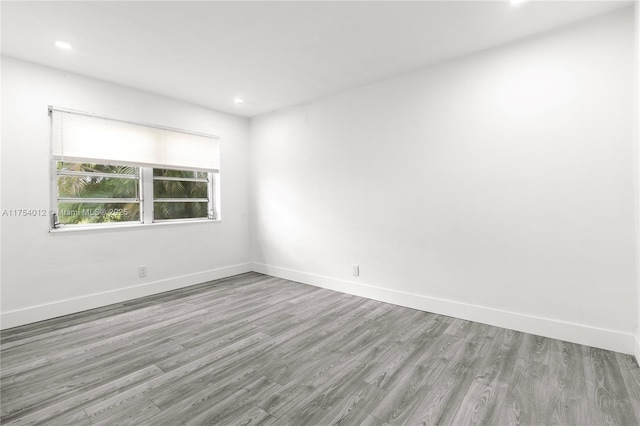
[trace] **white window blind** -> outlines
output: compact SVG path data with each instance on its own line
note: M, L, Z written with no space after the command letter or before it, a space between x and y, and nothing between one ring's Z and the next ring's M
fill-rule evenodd
M219 141L217 137L105 118L51 107L50 111L52 120L52 154L56 160L75 162L93 162L127 164L180 169L196 169L210 172L219 170Z

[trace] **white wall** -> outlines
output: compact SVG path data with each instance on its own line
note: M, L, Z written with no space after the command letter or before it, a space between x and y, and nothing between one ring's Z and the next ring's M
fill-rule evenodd
M248 208L249 186L248 157L248 120L139 91L8 58L2 58L2 209L49 209L50 125L46 107L52 105L90 112L108 117L155 124L221 136L221 196L223 220L219 222L106 231L90 231L49 234L49 217L2 217L2 327L5 328L200 282L248 271L249 235ZM148 277L143 279L137 277L137 265L148 265Z
M256 118L251 121L252 255L255 270L390 302L625 352L632 353L636 308L634 193L632 147L633 12L629 8L583 23L306 104ZM351 277L352 263L360 264L361 277Z
M636 199L636 230L637 234L636 247L637 274L637 284L636 309L637 315L635 345L635 354L637 362L640 364L640 2L636 1L634 5L635 9L635 115L635 144L636 154L634 157L636 161L635 165Z

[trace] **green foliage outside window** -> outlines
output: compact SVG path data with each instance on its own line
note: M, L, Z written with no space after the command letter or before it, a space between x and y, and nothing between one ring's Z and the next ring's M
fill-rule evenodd
M58 200L57 219L60 224L87 224L117 222L141 222L140 168L132 166L61 162L57 163L57 177ZM153 182L144 183L153 185L153 220L205 218L209 217L209 196L210 190L209 173L200 171L153 168Z
M154 169L154 219L159 220L193 218L206 218L208 215L208 173L195 171L164 169ZM196 199L200 201L174 201L177 199Z
M136 168L129 166L121 166L81 163L57 162L58 199L82 199L82 201L59 202L57 212L59 224L81 224L140 221L140 207L139 202L122 202L121 199L138 199L139 181ZM132 177L107 177L102 174L127 175ZM91 199L108 199L113 198L113 202L93 201Z

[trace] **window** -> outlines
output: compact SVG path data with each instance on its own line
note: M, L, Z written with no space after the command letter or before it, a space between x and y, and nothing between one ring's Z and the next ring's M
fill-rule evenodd
M216 216L211 188L215 186L214 175L209 173L198 171L163 169L153 168L153 175L154 221L194 218L215 218Z
M140 176L139 168L130 166L113 166L100 164L76 163L57 161L56 166L57 194L57 217L53 217L55 226L64 225L121 222L140 222L141 217Z
M218 140L214 137L102 118L70 111L50 108L52 120L52 228L91 226L112 226L132 224L149 224L157 222L174 222L219 220Z

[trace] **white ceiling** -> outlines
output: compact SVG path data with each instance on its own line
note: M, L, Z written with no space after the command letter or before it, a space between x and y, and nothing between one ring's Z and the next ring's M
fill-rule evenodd
M2 54L109 81L243 116L253 116L394 76L461 55L495 46L630 5L633 1L535 1L514 6L507 1L449 1L267 2L157 2L153 1L133 2L2 2ZM74 47L70 52L54 48L55 40L65 40ZM233 99L238 96L246 99L244 104L235 106Z

